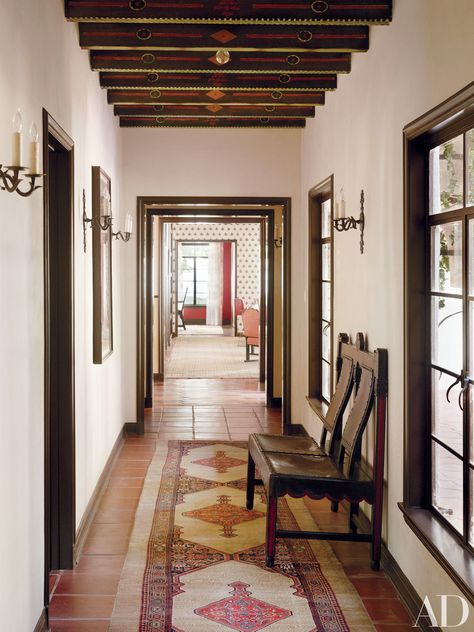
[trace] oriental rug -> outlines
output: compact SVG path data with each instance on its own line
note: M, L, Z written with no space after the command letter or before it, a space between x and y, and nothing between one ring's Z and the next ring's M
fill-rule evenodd
M108 632L256 632L263 630L270 632L373 632L374 628L359 597L327 542L300 540L278 540L275 567L266 568L264 550L266 509L263 488L257 488L254 510L245 509L247 446L242 442L204 441L171 441L159 443L146 478ZM279 517L282 527L295 530L317 528L302 499L283 498L279 504Z

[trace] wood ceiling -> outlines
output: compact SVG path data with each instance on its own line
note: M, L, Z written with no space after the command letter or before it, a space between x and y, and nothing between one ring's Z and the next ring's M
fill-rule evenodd
M337 73L350 73L352 53L365 52L369 47L369 25L390 23L392 15L392 0L174 0L65 0L66 19L79 22L80 46L90 51L91 68L99 73L100 84L108 93L108 99L124 127L304 127L306 118L315 116L315 106L324 105L326 91L337 89Z

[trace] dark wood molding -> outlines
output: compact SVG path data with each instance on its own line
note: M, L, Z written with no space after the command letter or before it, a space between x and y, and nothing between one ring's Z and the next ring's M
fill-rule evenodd
M124 425L115 441L108 458L87 505L76 533L76 541L74 547L74 560L76 564L82 551L85 542L104 493L106 489L114 466L125 440L126 426Z
M51 570L71 568L73 564L73 550L75 534L75 428L74 283L74 142L56 121L43 108L43 170L46 174L43 193L44 213L44 333L45 346L44 363L44 396L45 522L45 554L44 603L49 604L49 574ZM61 368L58 372L59 361Z
M41 614L35 627L33 632L47 632L48 630L48 623L47 610L48 609L44 608Z
M290 283L291 275L291 202L290 198L210 197L143 196L137 198L137 363L137 416L136 429L139 434L144 433L144 403L149 407L153 402L146 398L146 371L147 361L146 342L147 338L146 317L146 305L147 289L144 263L147 245L146 235L147 217L153 215L163 218L174 218L192 210L193 214L198 217L209 216L221 218L230 218L236 214L245 218L270 218L276 206L282 207L284 229L283 234L284 271L283 320L284 333L283 338L283 424L289 424L291 416L291 333L290 329L291 305Z

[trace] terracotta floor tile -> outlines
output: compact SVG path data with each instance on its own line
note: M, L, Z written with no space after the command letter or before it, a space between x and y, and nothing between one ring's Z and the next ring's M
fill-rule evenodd
M361 578L352 577L351 580L359 594L363 598L398 598L397 593L391 582L383 576L383 574L379 573L379 577Z
M395 598L386 598L382 599L362 599L369 615L374 623L387 623L410 624L411 620L404 606L400 600Z
M116 594L120 577L117 573L108 575L104 574L99 576L97 573L79 573L66 571L61 576L54 594L79 594L112 595Z
M130 498L116 498L104 497L99 507L99 511L120 510L136 510L138 499Z
M94 522L90 529L88 536L91 537L129 537L133 527L129 524L110 524L96 523Z
M109 625L109 619L95 620L65 620L57 619L55 620L51 620L50 625L50 632L107 632Z
M121 461L127 460L130 461L149 461L153 456L155 452L155 448L150 448L146 446L142 448L138 447L131 447L125 446L122 450L119 457Z
M122 570L125 558L125 555L88 555L83 553L81 556L79 561L74 570L74 573L93 573L98 575L96 576L116 574L119 576Z
M113 608L115 596L78 595L70 595L66 596L62 595L54 595L51 601L49 610L51 619L58 618L80 618L84 619L105 618L110 618Z
M90 555L98 554L103 555L110 555L127 554L129 543L129 536L123 537L115 537L105 536L103 537L88 537L83 548L83 553Z
M112 476L109 480L108 487L113 489L118 488L142 488L145 476L137 477L128 477L116 476Z
M376 632L416 632L421 628L415 628L410 624L376 624L375 626Z
M94 518L94 524L133 524L135 516L135 510L124 510L117 509L113 510L103 510L97 512Z
M105 493L109 498L124 498L122 499L131 498L138 499L140 496L142 491L141 487L112 487L110 485Z

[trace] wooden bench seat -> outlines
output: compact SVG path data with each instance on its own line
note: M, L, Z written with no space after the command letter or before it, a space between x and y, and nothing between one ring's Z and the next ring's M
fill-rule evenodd
M250 436L247 487L247 509L253 508L256 467L258 468L267 496L266 562L268 567L274 564L276 537L338 540L372 541L372 568L378 569L380 563L384 451L387 384L387 351L381 348L372 354L366 351L363 336L359 335L356 346L340 341L340 357L353 360L350 373L351 388L344 384L344 392L355 392L337 452L326 450L311 438L276 436L254 434ZM287 494L294 497L308 496L314 499L329 498L334 505L344 500L350 503L348 532L324 532L290 531L277 529L277 499ZM369 475L360 470L360 458L362 437L373 408L376 402L376 437L373 464L373 475ZM372 505L371 534L359 534L354 519L362 500ZM331 437L333 447L335 440ZM338 399L341 395L341 384Z

